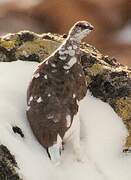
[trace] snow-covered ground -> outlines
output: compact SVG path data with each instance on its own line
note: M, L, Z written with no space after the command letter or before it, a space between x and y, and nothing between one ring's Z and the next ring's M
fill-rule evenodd
M131 180L131 154L126 155L122 154L122 145L127 135L127 132L121 120L109 105L94 97L88 91L86 98L81 103L81 146L85 158L85 162L77 162L73 154L73 151L69 144L65 144L65 149L62 155L62 161L60 165L56 167L50 162L44 149L37 141L33 135L26 119L25 111L26 109L26 90L34 69L37 64L32 62L27 62L17 61L19 62L4 63L0 63L0 142L7 146L10 150L12 154L14 154L19 167L21 175L24 180L43 180L41 179L50 180L99 180ZM14 133L11 126L19 126L23 131L25 137L23 138L19 135Z

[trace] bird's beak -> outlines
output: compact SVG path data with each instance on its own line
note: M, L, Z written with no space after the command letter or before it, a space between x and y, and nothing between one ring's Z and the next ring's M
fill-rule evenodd
M89 27L89 30L93 30L94 28L91 24Z

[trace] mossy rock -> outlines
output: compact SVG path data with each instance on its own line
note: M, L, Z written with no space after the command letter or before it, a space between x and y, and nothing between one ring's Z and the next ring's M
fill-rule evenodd
M0 145L0 180L23 180L18 176L20 175L16 172L18 169L17 163L14 156L12 155L6 146L2 145Z

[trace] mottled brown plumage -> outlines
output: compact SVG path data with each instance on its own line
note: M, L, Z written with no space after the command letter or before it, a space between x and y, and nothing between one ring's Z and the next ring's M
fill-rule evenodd
M60 48L55 51L51 56L38 65L31 81L28 88L27 99L28 106L27 113L27 117L33 131L39 142L47 149L53 145L58 143L58 134L61 141L62 141L67 130L71 127L74 117L77 113L79 108L78 103L86 94L87 89L86 84L85 77L84 73L80 64L79 50L79 46L80 40L92 30L92 26L86 22L79 22L71 29L67 38Z

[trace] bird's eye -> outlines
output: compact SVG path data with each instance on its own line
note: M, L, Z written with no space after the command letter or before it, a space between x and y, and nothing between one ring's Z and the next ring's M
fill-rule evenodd
M78 26L82 28L80 29L86 29L93 30L93 26L89 25L80 24L82 25Z
M77 27L84 29L86 28L85 25L81 24L78 24Z
M81 24L79 24L78 27L82 29L89 29L91 27L89 25Z
M77 27L82 29L83 30L87 29L88 30L93 30L93 26L88 24L77 24Z
M83 24L79 26L83 29L86 29L90 26L86 25Z

